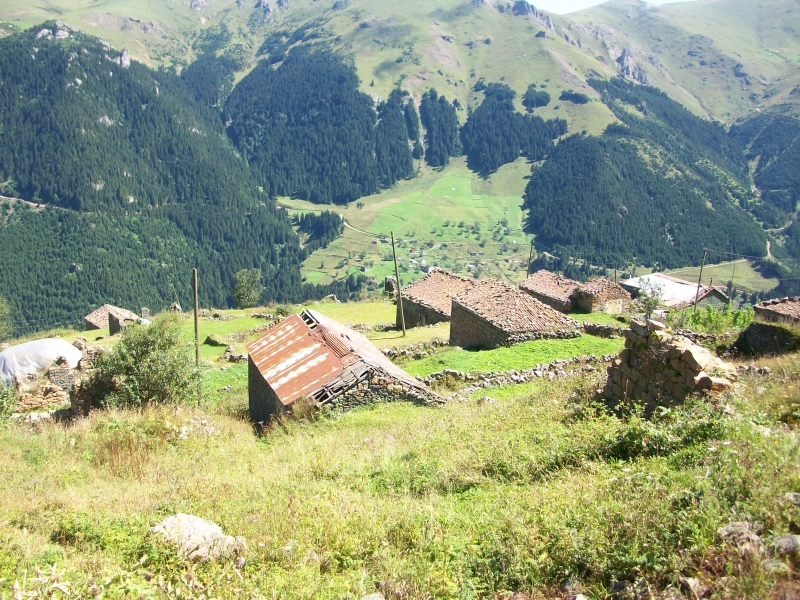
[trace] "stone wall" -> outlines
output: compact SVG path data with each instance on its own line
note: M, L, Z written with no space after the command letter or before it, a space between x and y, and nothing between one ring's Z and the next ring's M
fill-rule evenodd
M589 294L578 291L575 295L573 302L573 309L590 313L601 312L614 315L623 314L630 312L632 303L630 298L609 298L604 294Z
M457 302L453 302L452 309L450 335L450 345L468 349L492 349L506 344L510 335L499 329L460 306Z
M339 409L346 410L379 402L388 402L407 401L430 406L444 403L444 399L433 392L406 384L381 370L375 370L363 381L329 403L329 405Z
M562 340L579 338L581 334L576 330L557 330L556 331L528 332L520 334L509 335L504 343L507 347L529 341L544 340Z
M615 325L584 322L581 327L584 333L598 337L610 339L621 337L623 334L624 329L620 326Z
M670 406L682 403L688 395L697 392L718 392L729 388L736 373L732 366L718 359L707 350L681 337L673 337L661 322L632 320L630 329L624 332L625 348L607 369L608 378L602 393L603 397L616 403L641 402L649 415L656 406Z
M403 296L402 302L405 325L407 329L449 321L450 317L429 307L416 302ZM396 328L401 329L401 318L399 304L396 310Z
M538 379L545 378L550 379L561 378L580 373L596 371L599 365L609 363L617 357L613 355L596 356L592 354L568 359L557 360L547 364L538 364L529 369L503 371L483 373L471 373L449 369L431 374L419 380L427 385L431 385L447 380L459 383L467 383L470 385L464 390L460 390L460 394L467 394L480 389L525 383Z

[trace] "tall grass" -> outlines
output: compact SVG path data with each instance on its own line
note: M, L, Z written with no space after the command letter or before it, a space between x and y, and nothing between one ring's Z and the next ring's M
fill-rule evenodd
M715 537L718 526L743 519L763 526L765 540L798 527L800 514L783 496L800 489L800 451L795 423L785 417L800 396L797 359L772 360L774 379L745 376L730 395L658 412L652 421L633 414L619 419L591 400L598 378L545 381L481 392L492 397L429 409L406 404L381 405L307 421L287 420L259 438L246 421L230 417L229 405L245 406L241 389L219 410L170 406L98 412L69 425L13 426L0 430L0 594L9 597L15 579L34 589L35 572L55 563L72 593L113 597L192 597L359 598L379 588L386 598L501 598L506 591L555 598L564 580L593 598L606 597L615 581L662 589L685 576L701 576L720 598L764 597L788 579L747 565ZM188 564L147 536L147 529L165 516L183 511L218 522L228 533L248 538L247 564Z

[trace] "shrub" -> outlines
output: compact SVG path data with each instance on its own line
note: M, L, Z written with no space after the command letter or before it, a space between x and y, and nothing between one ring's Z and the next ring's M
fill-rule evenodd
M7 419L16 409L18 402L14 389L0 382L0 423Z
M95 363L95 369L86 387L93 405L110 406L139 407L147 405L197 401L199 393L200 376L189 346L181 336L181 318L173 314L162 314L149 326L134 325L124 331L120 340L113 350L100 356Z

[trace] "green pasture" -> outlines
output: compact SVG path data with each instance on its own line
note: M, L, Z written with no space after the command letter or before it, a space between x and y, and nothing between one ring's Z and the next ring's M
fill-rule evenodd
M780 282L774 278L767 278L754 269L752 261L744 259L711 265L704 265L703 274L702 284L709 285L713 282L717 286L725 287L731 279L736 289L751 292L766 292L775 288ZM670 275L693 282L697 282L700 272L699 267L689 267L668 271Z
M538 364L544 364L557 360L592 354L597 355L618 354L624 346L624 339L605 339L583 334L580 338L565 340L540 340L528 342L511 347L504 347L487 351L469 351L461 349L449 349L432 356L408 363L404 367L410 374L424 376L447 369L476 373L528 369Z

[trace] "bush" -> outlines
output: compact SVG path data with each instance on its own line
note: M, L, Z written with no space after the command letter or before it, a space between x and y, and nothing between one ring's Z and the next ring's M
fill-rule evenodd
M7 419L15 410L18 404L18 401L14 389L0 382L0 423Z
M193 402L199 398L200 378L190 347L181 336L181 318L173 314L162 314L149 326L135 325L127 328L113 350L100 356L95 363L95 369L86 387L92 405L109 406L138 407L154 404Z

